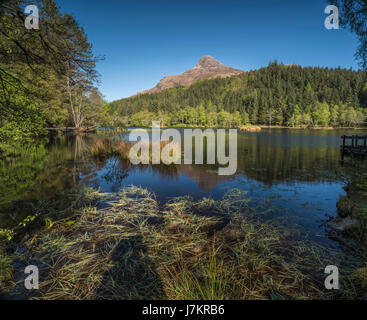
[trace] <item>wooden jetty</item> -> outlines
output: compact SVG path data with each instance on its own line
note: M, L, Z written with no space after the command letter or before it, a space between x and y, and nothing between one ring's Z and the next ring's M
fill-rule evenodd
M342 155L352 155L367 156L367 136L357 136L359 135L347 136L345 135L340 138L342 138L342 142L341 149Z

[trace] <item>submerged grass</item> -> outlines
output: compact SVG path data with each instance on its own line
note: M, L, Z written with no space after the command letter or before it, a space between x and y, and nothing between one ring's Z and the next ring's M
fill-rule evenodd
M144 189L132 186L122 190L118 195L99 194L100 202L99 207L87 206L75 211L72 223L68 224L56 222L23 241L28 253L25 263L38 265L41 271L40 290L31 298L44 299L232 299L313 299L330 298L323 290L323 270L326 262L322 257L320 248L292 240L288 231L258 221L249 206L246 194L237 190L230 191L220 202L209 199L195 201L189 197L175 198L161 206L153 194Z

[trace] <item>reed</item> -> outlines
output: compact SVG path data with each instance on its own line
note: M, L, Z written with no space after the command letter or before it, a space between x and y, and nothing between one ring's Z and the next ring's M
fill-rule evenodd
M116 156L122 159L129 159L130 150L135 143L136 142L122 141L115 141L107 139L100 139L95 144L89 147L89 153L95 158L101 160L111 157ZM148 141L145 143L149 146L146 147L149 148L149 161L153 160L152 159L152 142ZM160 141L160 151L170 142L165 141ZM173 147L177 148L176 146Z

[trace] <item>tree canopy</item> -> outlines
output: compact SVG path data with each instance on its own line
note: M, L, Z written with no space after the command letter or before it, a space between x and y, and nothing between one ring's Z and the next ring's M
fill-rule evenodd
M359 61L360 65L363 69L367 70L367 0L330 0L330 3L337 6L339 8L340 20L340 24L356 34L360 43L356 53L356 57Z
M159 93L141 95L112 102L109 106L109 113L132 126L147 125L152 120L161 120L164 125L182 125L236 127L247 124L279 125L292 127L299 126L360 126L364 124L366 116L367 98L367 77L366 72L349 70L339 68L335 69L312 67L304 68L294 65L288 66L276 63L270 63L268 67L226 79L216 79L199 81L188 87L183 87L166 90Z
M69 125L79 127L95 123L95 115L101 113L95 111L103 105L101 94L97 93L96 87L98 76L96 69L96 64L99 58L95 56L92 50L92 46L83 30L70 14L61 14L53 0L3 0L0 4L0 116L1 137L2 141L14 139L14 132L18 132L17 137L31 137L43 134L46 127L61 126ZM39 10L40 22L38 30L25 28L25 19L24 8L28 5L36 5ZM33 123L38 126L31 128L25 128L25 123ZM94 110L90 110L90 100L93 100Z

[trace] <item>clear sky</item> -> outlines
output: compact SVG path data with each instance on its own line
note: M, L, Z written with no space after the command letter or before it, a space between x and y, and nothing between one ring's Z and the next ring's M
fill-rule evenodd
M298 64L304 66L317 66L340 67L359 69L353 57L358 44L355 35L342 29L336 30L328 30L324 27L326 0L202 0L128 0L56 0L62 12L73 14L84 29L93 45L95 54L105 55L106 59L98 64L98 70L102 76L100 89L108 101L130 96L139 91L154 87L161 78L168 75L179 74L194 66L203 55L210 55L225 64L245 71L267 66L270 61L276 60L285 64Z

